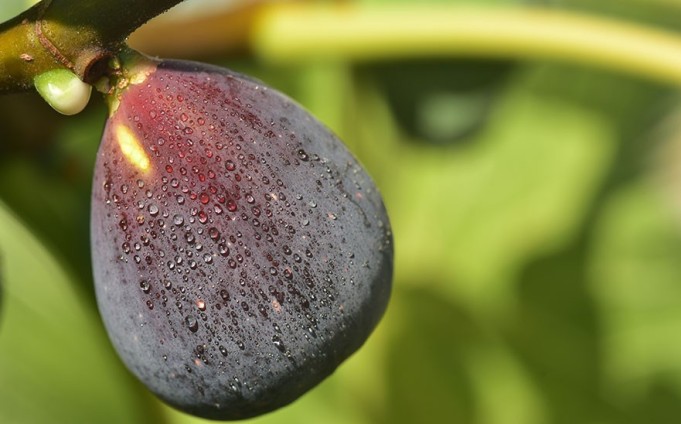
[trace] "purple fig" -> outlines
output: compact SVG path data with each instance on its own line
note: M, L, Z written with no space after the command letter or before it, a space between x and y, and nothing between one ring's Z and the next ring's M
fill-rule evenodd
M96 162L92 195L91 229L94 276L99 308L112 343L127 367L152 391L169 404L188 413L212 419L241 419L265 413L290 403L323 380L363 344L384 313L390 295L394 248L389 221L379 191L365 171L337 137L289 98L259 82L225 69L198 63L144 60L124 66L109 99L111 108Z

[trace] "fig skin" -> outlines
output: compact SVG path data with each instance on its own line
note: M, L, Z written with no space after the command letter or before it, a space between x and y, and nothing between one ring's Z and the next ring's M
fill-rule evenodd
M117 92L98 153L93 180L91 222L92 257L98 306L112 343L127 367L153 392L171 406L200 417L225 420L254 417L290 403L323 380L363 344L384 313L390 296L393 265L393 245L389 220L379 192L365 171L337 137L289 98L255 80L218 67L190 62L166 61L146 65L146 78Z

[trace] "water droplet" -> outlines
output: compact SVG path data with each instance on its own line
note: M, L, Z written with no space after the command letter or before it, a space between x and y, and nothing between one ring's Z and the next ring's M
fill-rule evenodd
M211 254L206 253L203 257L205 263L210 264L213 262L213 258Z
M147 299L146 304L150 310L153 310L154 309L154 305L152 301Z
M304 161L308 161L309 159L309 157L306 151L302 149L297 150L297 154L300 160Z
M199 195L199 199L202 204L207 204L210 200L210 198L208 194L206 193L202 193Z
M129 187L128 189L128 185L124 184L121 187L121 191L123 194L127 194Z
M204 301L200 299L196 301L196 305L199 310L201 311L205 311L206 309L206 305Z
M139 284L143 292L148 294L150 291L150 284L145 280L141 280Z
M236 167L235 163L231 160L227 160L225 163L225 166L228 171L233 171L237 168Z
M185 319L185 323L191 332L197 332L198 330L198 321L192 316L187 316Z
M273 336L272 337L272 341L277 349L281 352L285 352L286 349L280 337L276 335L275 335Z
M159 209L156 205L152 204L148 206L148 211L150 215L154 217L158 215L159 211Z
M227 202L227 207L228 211L233 212L234 212L237 210L237 206L235 201L231 199L230 198Z
M220 291L220 295L223 300L228 301L230 298L230 296L227 290L223 289L221 290Z
M140 179L138 179L137 182L137 184L139 188L143 188L144 186L144 181Z
M184 218L181 215L177 214L176 214L173 219L173 223L177 226L182 226L184 222Z
M220 345L219 348L220 353L224 356L227 356L228 352L226 348L224 346Z
M218 228L212 227L208 230L209 237L213 240L216 241L219 239L220 235Z

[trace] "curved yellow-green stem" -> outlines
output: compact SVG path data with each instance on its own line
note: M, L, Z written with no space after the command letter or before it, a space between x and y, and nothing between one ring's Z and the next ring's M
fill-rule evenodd
M253 44L256 54L267 61L288 63L323 58L334 58L354 61L399 58L444 56L554 60L604 68L662 82L681 85L681 34L627 22L554 9L519 7L513 8L445 6L364 7L357 5L317 6L284 4L264 10L254 28Z

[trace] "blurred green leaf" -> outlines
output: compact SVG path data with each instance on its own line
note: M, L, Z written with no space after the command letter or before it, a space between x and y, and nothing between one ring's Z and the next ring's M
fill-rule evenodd
M130 378L115 355L106 338L101 322L92 305L87 305L69 282L70 277L20 222L0 202L0 251L3 255L5 300L0 331L0 423L124 423L149 422L153 417L154 408L149 406L148 397Z
M68 266L77 276L75 282L84 283L81 288L92 295L91 274L89 259L89 205L92 170L106 113L102 104L94 105L76 118L54 117L55 113L47 108L34 108L30 114L27 110L32 105L33 96L26 95L16 99L28 122L22 124L17 130L30 125L34 127L48 127L46 134L36 135L41 144L37 146L22 145L23 140L16 135L8 135L8 139L2 140L15 145L1 143L7 150L7 154L0 154L0 197L35 233L59 259L67 262ZM37 125L30 120L39 121L42 125ZM2 98L0 105L7 106Z
M398 60L378 62L359 66L360 74L369 78L381 90L381 94L387 101L395 117L395 122L413 139L445 144L467 139L483 127L488 118L492 106L514 66L513 62L507 61L475 60L461 60L442 58L424 58L417 60Z
M402 325L391 341L390 355L388 365L388 399L386 413L386 422L399 423L432 422L474 423L479 421L470 373L466 366L465 356L471 347L479 342L480 330L474 320L458 307L437 294L421 290L410 290L404 293L399 321Z
M603 335L600 324L597 306L588 289L586 238L582 234L556 252L539 256L524 265L516 282L515 303L499 325L509 345L523 365L526 374L536 385L541 396L547 423L566 424L581 422L620 422L605 394L601 389L603 381L603 359L600 353L599 341Z
M554 0L551 2L560 7L575 9L590 13L623 18L632 21L650 24L657 26L673 29L681 29L681 4L676 0L562 0Z
M681 397L681 340L678 336L681 332L681 310L679 306L681 291L679 280L681 273L681 229L677 212L666 204L659 190L649 182L641 181L626 186L614 193L598 220L597 239L592 267L593 291L602 308L604 327L607 332L603 342L607 367L606 371L611 383L610 389L621 395L635 399L641 397L661 383L674 389L677 397Z
M3 0L0 4L0 22L4 21L13 17L25 10L34 4L38 2L38 0Z
M360 145L361 158L369 156L369 150L379 159L371 159L374 167L399 170L391 174L392 183L383 185L396 236L396 264L398 276L406 272L406 280L421 281L424 273L434 281L443 281L442 290L456 297L463 296L479 306L506 302L511 294L512 277L521 264L539 252L556 248L567 242L581 223L613 153L614 134L607 122L568 103L534 95L522 88L522 80L517 80L513 89L506 93L492 112L486 130L464 147L456 149L417 148L406 145L389 145L379 142L381 129L371 119L372 127L366 129L366 153Z

